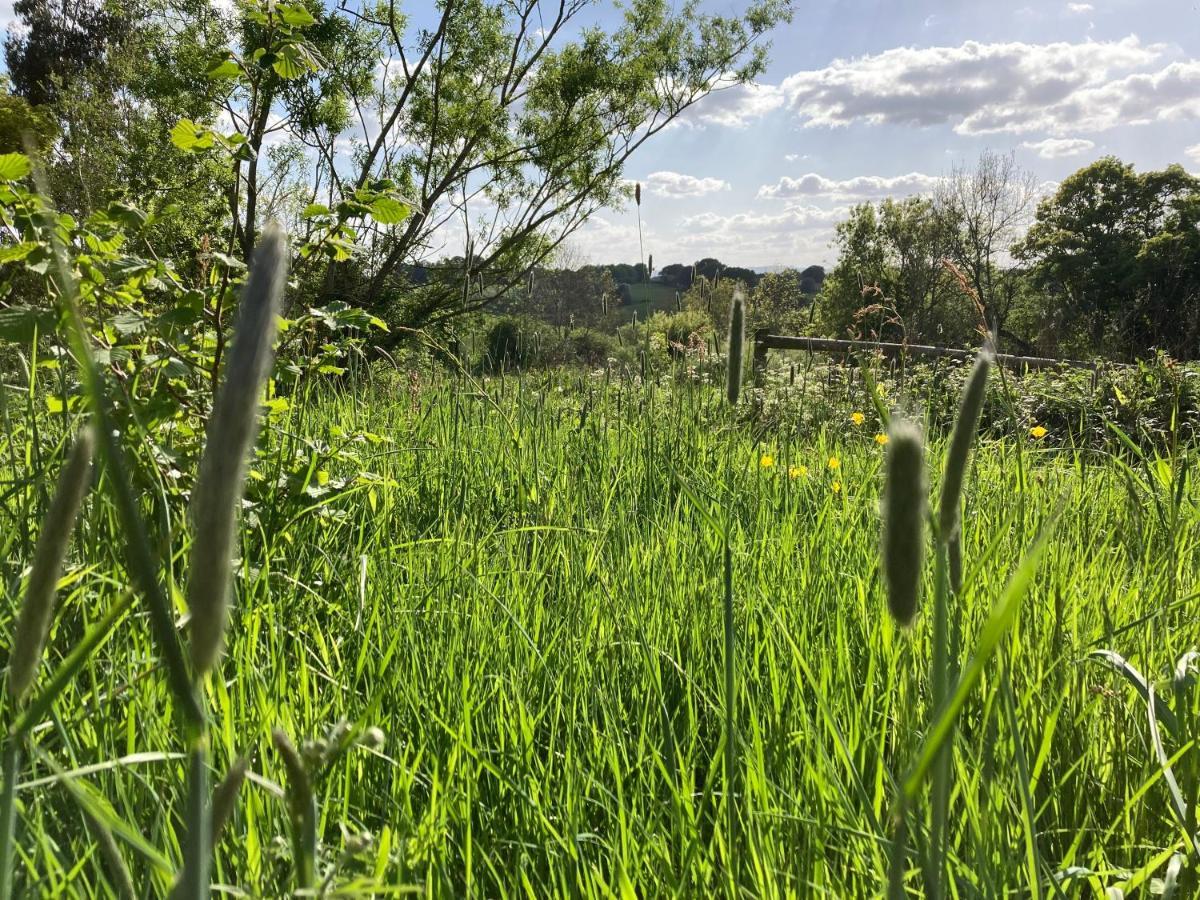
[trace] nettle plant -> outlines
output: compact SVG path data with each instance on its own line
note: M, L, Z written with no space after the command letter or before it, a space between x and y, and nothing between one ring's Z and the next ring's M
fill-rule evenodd
M92 337L96 362L114 380L127 402L113 408L121 432L142 435L167 483L194 469L201 438L227 352L229 328L249 269L240 258L203 244L196 258L181 265L153 252L152 227L172 210L148 212L126 203L113 203L81 220L54 210L47 199L29 184L34 166L25 154L0 154L0 223L9 242L0 247L0 339L16 345L31 384L57 371L57 389L41 391L51 412L75 413L85 401L84 385L62 364L67 354L60 280L55 270L56 252L69 270L86 330ZM324 306L282 311L278 357L266 383L267 409L274 416L286 414L291 394L311 375L342 375L362 357L371 334L388 328L379 318L336 300ZM305 242L298 253L313 252L314 246Z

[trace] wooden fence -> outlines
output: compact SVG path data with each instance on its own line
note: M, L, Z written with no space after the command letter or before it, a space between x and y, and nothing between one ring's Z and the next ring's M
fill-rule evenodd
M763 331L755 333L753 363L756 374L765 370L769 350L799 350L849 355L855 353L879 353L891 357L923 356L964 360L973 360L978 351L925 345L843 340L813 337L778 335ZM999 363L1020 370L1055 368L1071 368L1091 371L1095 380L1099 365L1094 362L1002 354L997 354L996 358Z

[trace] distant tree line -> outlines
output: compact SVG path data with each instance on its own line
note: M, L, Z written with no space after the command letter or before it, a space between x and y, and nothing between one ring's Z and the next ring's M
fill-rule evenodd
M633 284L652 282L666 285L680 291L689 291L696 279L703 278L714 284L723 279L740 283L750 289L754 289L765 274L748 268L724 264L716 258L707 257L690 264L672 263L650 271L641 263L629 264L619 263L606 266L616 284ZM815 294L821 289L825 276L824 267L813 264L798 273L802 294Z
M816 300L812 330L826 334L964 346L977 341L986 329L1012 348L1027 353L1134 358L1162 351L1182 360L1200 357L1200 180L1177 165L1143 174L1112 156L1100 159L1066 178L1051 195L1038 199L1038 184L1009 157L985 152L975 169L956 169L933 195L856 205L835 232L839 259Z

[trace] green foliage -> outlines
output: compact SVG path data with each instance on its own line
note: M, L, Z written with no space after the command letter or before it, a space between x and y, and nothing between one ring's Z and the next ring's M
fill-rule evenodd
M371 381L327 382L268 420L251 469L226 660L207 687L219 724L211 731L213 783L247 755L249 771L214 849L213 881L258 896L287 896L300 863L342 894L408 889L438 895L514 893L604 895L621 876L636 895L723 896L730 879L749 896L813 888L837 895L880 895L885 882L894 794L937 712L923 686L930 659L929 617L918 613L906 638L887 617L876 542L884 450L848 414L865 407L861 383L826 388L831 415L819 426L799 414L750 428L730 423L717 386L640 384L616 371L487 379L375 372ZM1056 877L1070 897L1162 879L1181 836L1148 728L1145 704L1119 676L1079 662L1098 646L1120 646L1139 672L1159 673L1200 637L1186 609L1200 585L1194 466L1164 454L1160 517L1133 451L1073 451L1065 437L998 436L984 424L964 519L963 647L975 647L1012 566L1066 488L1074 492L1018 616L962 708L952 759L961 784L949 803L947 874L962 894L1052 894ZM115 881L74 803L85 803L110 832L138 891L165 895L186 847L186 762L170 755L179 741L143 622L120 603L128 581L116 551L124 538L104 479L85 510L64 574L45 667L54 673L83 637L91 654L51 707L36 715L16 805L15 890L101 895ZM12 585L28 557L13 550L50 501L44 487L79 416L52 414L11 375L4 384L10 419L0 438L5 480L3 582ZM737 641L737 847L725 849L722 543L693 497L720 498L737 533L730 556ZM181 495L152 532L166 559L184 559L194 533ZM941 470L945 428L931 422L929 464ZM1025 828L1033 832L1041 880L1025 865ZM1182 790L1192 787L1190 750L1174 769ZM1163 726L1159 737L1170 755L1187 745ZM1177 874L1183 897L1194 888L1190 866ZM510 869L514 842L526 848L522 870ZM1166 688L1157 702L1183 714ZM381 749L368 725L391 736ZM1121 464L1135 469L1132 495ZM885 377L892 398L910 398Z
M969 297L942 264L951 249L955 231L954 223L931 199L911 198L901 201L887 199L877 204L860 204L852 209L849 219L837 226L838 264L829 274L814 305L819 332L834 337L861 337L961 347L970 344L978 316Z
M750 301L751 331L766 328L775 333L788 334L799 334L804 332L812 313L807 310L812 298L804 291L804 284L800 271L790 269L764 274L754 288Z
M1186 360L1200 356L1200 180L1178 166L1137 174L1131 166L1109 156L1086 167L1063 181L1055 195L1039 205L1036 221L1016 250L1018 256L1032 264L1031 278L1044 297L1038 331L1069 352L1081 347L1110 354L1141 357L1159 349Z

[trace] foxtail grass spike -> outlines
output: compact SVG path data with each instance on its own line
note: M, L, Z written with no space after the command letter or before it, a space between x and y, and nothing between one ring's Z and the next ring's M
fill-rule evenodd
M236 803L236 799L248 771L249 761L246 757L239 757L231 765L225 777L216 787L213 792L211 816L211 843L214 847L218 844L224 827L232 816Z
M971 448L978 425L983 405L987 378L992 359L991 350L986 348L980 352L964 387L946 459L944 476L939 500L938 539L942 543L949 542L959 526L959 510L962 490Z
M891 420L887 448L883 508L882 555L889 610L898 623L908 626L917 614L924 547L924 526L927 504L923 435L918 425L908 420L896 417Z
M53 616L57 584L76 518L86 492L90 484L94 437L90 428L80 432L60 473L55 493L43 523L35 550L31 573L14 635L9 667L8 690L13 701L22 700L35 679Z
M244 293L223 383L210 420L203 459L192 497L192 517L195 534L190 558L187 600L191 615L190 633L192 661L201 674L212 668L220 654L227 618L237 509L242 496L247 456L257 434L260 394L271 365L277 318L286 278L287 244L284 233L275 225L264 231Z
M313 888L315 884L316 834L316 809L311 780L302 757L286 733L281 728L275 728L272 733L273 742L283 762L288 778L286 793L291 824L294 863L298 888L305 890Z
M730 316L728 344L727 395L729 405L736 405L740 394L743 365L743 353L745 337L745 317L743 293L739 287L733 294Z

